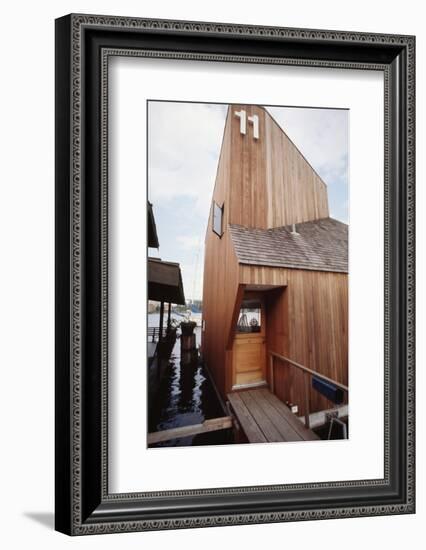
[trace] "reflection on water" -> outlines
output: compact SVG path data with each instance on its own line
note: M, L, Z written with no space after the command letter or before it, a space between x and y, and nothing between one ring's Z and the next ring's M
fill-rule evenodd
M202 423L206 419L219 417L227 415L222 408L208 376L199 360L182 366L180 362L180 339L177 339L171 355L168 367L161 385L155 402L152 407L149 420L149 431L153 432L177 427L193 425ZM152 445L158 447L201 445L215 445L232 443L229 429L215 432L180 438ZM149 314L149 326L154 326L158 321L158 314ZM197 326L195 330L197 346L200 344L201 328Z

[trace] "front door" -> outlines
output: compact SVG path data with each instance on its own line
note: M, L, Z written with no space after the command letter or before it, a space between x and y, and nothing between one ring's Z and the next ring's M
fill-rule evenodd
M265 329L265 316L263 299L245 296L240 311L237 324L233 348L233 389L261 385L265 384L266 360Z

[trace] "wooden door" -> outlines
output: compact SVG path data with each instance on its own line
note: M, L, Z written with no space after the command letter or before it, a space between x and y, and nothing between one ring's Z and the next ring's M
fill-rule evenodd
M264 305L262 299L250 300L244 299L240 313L233 348L233 389L266 384L266 355L265 332L265 322ZM258 324L254 323L255 319Z

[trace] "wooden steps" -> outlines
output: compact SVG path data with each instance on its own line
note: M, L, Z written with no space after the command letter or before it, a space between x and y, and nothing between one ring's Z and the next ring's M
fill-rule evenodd
M250 443L297 441L319 440L320 438L311 430L306 428L294 414L273 394L267 388L259 388L250 390L230 393L227 397L235 415Z

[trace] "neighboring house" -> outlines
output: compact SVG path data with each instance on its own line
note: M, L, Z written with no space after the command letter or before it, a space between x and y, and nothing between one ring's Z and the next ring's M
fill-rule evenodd
M244 105L231 105L228 110L205 242L202 351L204 359L222 396L242 389L271 385L271 352L278 353L342 384L348 384L348 226L329 217L327 186L281 128L263 107ZM305 412L303 372L275 360L273 367L275 392L281 400L298 404L300 415ZM310 413L330 408L330 403L317 391L310 391Z
M162 261L161 259L148 256L148 300L160 302L161 326L163 326L162 319L164 312L164 304L168 302L168 308L170 312L171 303L176 304L185 305L185 300L181 272L179 263L174 262ZM147 221L148 248L159 248L159 243L154 215L153 212L152 204L148 202ZM168 316L168 324L170 324L170 316Z
M176 328L172 327L171 320L171 304L178 304L185 305L185 300L181 272L179 263L162 261L161 259L148 256L147 276L148 282L148 294L147 310L150 314L150 301L160 302L159 326L147 326L148 380L148 394L149 408L152 406L162 378L166 370L169 358L176 340ZM147 234L148 248L160 248L152 205L148 201L147 218ZM164 322L165 310L164 305L168 303L167 318Z

